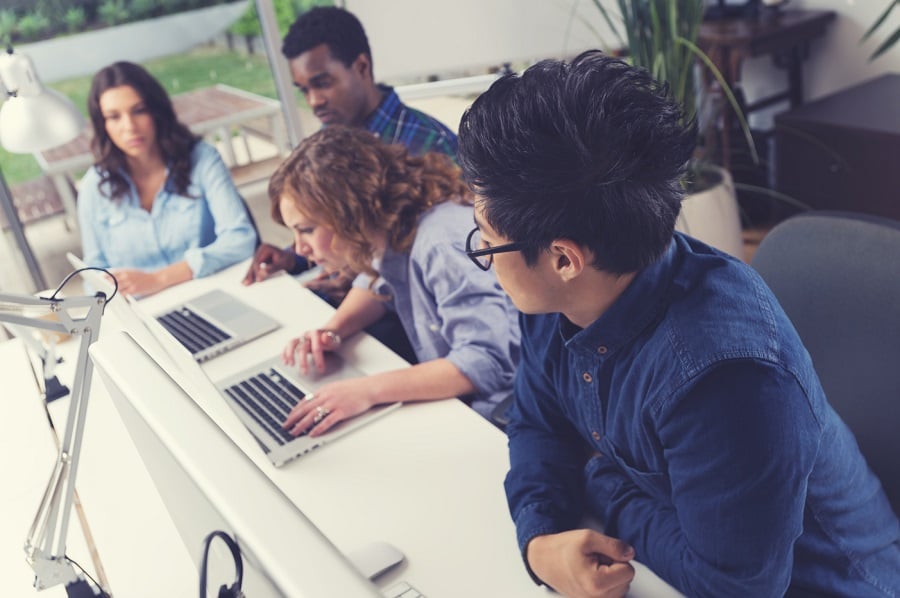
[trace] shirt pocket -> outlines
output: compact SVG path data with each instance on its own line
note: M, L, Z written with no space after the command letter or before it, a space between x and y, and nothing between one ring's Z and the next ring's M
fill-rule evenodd
M126 221L127 217L124 209L116 207L117 208L110 209L106 211L101 218L106 226L110 228L122 226Z
M632 482L651 497L668 502L671 498L671 485L667 474L659 471L646 470L647 468L640 468L634 464L632 460L626 460L620 450L608 439L604 439L601 450Z
M171 262L183 259L183 253L187 250L201 245L201 217L203 209L203 199L178 196L171 196L165 205L164 211L157 226L157 233L160 243Z

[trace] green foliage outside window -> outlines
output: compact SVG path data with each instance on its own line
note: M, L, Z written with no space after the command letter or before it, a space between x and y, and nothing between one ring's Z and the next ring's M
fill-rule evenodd
M82 30L86 22L86 15L84 9L80 7L74 7L76 8L71 8L66 11L63 17L67 32L73 33Z
M109 26L114 26L128 21L130 17L130 13L123 0L105 0L100 6L98 10L99 21L103 24Z
M334 6L333 0L273 0L273 6L280 33L283 36L298 15L316 6ZM260 36L262 32L257 13L255 3L251 2L248 8L238 20L233 24L229 30L232 34L247 37Z
M101 28L144 19L158 17L215 5L232 3L236 0L4 0L0 15L0 45L29 43L49 39L62 35Z

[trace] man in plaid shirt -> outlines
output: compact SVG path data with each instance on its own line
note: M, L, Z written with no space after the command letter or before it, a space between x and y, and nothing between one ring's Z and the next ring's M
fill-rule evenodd
M371 52L364 29L356 17L344 9L333 7L316 7L298 17L283 40L282 52L288 60L293 80L315 115L326 126L335 124L366 128L386 143L404 145L413 156L428 152L444 153L455 160L457 136L436 119L403 104L393 88L375 83ZM308 262L289 248L282 249L264 243L258 249L243 282L249 284L261 281L281 269L297 275L308 268ZM334 304L338 304L349 288L349 279L343 278L323 277L309 281L305 284ZM415 359L404 340L398 344L370 329L369 331L404 357Z

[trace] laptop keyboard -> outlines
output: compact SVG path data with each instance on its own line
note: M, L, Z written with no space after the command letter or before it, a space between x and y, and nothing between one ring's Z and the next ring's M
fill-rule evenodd
M386 598L425 598L425 596L406 582L399 582L383 590L382 595Z
M231 338L229 334L214 325L200 315L186 307L182 307L157 317L161 324L183 345L194 355L202 351Z
M265 430L277 444L283 445L296 438L282 428L282 424L291 410L306 394L272 367L266 371L227 387L225 391L241 408Z

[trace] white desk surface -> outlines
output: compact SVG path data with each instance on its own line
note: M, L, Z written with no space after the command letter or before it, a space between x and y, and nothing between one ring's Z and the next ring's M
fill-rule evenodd
M96 377L92 389L76 487L113 594L120 597L195 596L197 586L197 571L109 397ZM0 567L4 596L66 597L64 587L58 586L39 592L33 588L34 574L26 562L23 545L56 460L57 451L24 347L19 339L0 343L0 358L4 382L0 395L5 414L0 419ZM77 516L73 511L70 521L66 553L96 578L96 573ZM64 431L69 400L67 396L52 403L48 407L61 438ZM74 361L75 343L69 342L60 347L68 365ZM71 386L71 368L60 367L61 380Z
M468 596L543 596L549 593L531 582L521 562L502 486L508 463L505 435L456 399L406 406L338 441L279 468L273 467L227 405L216 397L193 398L259 468L340 550L351 551L373 540L389 541L407 556L407 564L378 581L381 588L396 579L408 580L431 598ZM142 464L128 438L107 400L95 400L103 383L95 376L78 489L88 484L104 487L95 500L108 505L117 496L122 519L134 518L135 489L156 509L138 514L145 523L159 521L157 537L166 545L130 575L160 578L160 568L171 569L176 583L194 575L190 588L196 587L196 573L180 539L173 542L172 523L165 513L159 513L160 499L146 491L147 474L133 474L141 484L118 477L119 468L142 469ZM287 339L324 322L332 309L286 275L246 288L239 284L244 264L214 276L180 285L142 301L143 308L153 313L212 288L227 290L282 322L283 328L207 363L206 368L214 380L280 352ZM400 367L405 363L373 339L362 335L345 342L342 354L367 373ZM679 595L638 563L638 573L629 595L639 598ZM109 451L117 452L116 459L130 462L113 470L118 483L111 484L108 473L104 482L87 472L104 468L96 463L111 459ZM108 541L118 551L139 540L133 536ZM104 455L98 455L98 429L118 428L115 434L103 434ZM107 343L103 332L93 352L102 360ZM115 593L118 565L105 563ZM89 518L94 517L88 498L87 488L81 490ZM114 319L104 320L104 332L116 326ZM108 560L101 538L97 538L104 563ZM189 595L183 590L153 595ZM147 595L121 591L120 596Z

